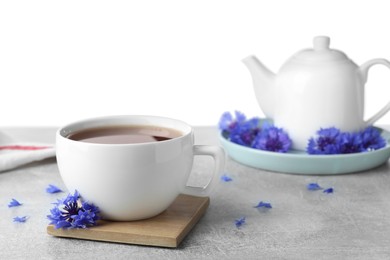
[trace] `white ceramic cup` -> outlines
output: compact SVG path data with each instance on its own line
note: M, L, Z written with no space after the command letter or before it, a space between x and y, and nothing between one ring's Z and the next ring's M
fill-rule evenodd
M207 196L214 187L224 166L225 154L222 148L216 146L194 145L194 138L193 129L187 124L181 121L164 117L125 115L123 116L112 116L89 119L69 124L59 129L56 134L56 153L59 170L64 183L70 192L77 190L83 198L99 207L103 218L118 221L128 221L148 218L157 215L167 209L180 193L198 196ZM120 125L147 126L156 126L173 129L183 133L179 137L164 141L133 144L102 144L71 140L67 136L78 131L90 128ZM214 170L207 185L203 187L197 187L187 186L193 163L194 155L204 155L211 156L214 160Z

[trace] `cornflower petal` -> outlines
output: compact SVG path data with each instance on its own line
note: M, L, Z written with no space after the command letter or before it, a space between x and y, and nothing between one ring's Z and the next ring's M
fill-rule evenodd
M229 182L233 180L232 178L225 174L221 176L221 180L225 182Z
M8 205L9 208L14 207L20 206L23 204L21 203L15 199L13 197L11 201Z
M72 226L70 222L66 220L60 220L56 222L55 225L55 229L66 228L71 228Z
M26 216L19 216L21 217L17 216L13 218L13 222L17 222L22 223L26 222L26 221L28 217Z
M328 188L324 190L323 189L323 193L329 193L327 194L332 193L334 192L334 189L332 188Z
M267 202L260 201L254 208L264 208L271 209L272 207L271 203L267 203Z
M318 184L316 183L310 183L306 185L307 189L312 191L324 189Z
M246 223L246 219L245 217L241 217L241 218L235 220L235 224L237 228L239 228Z
M57 193L62 192L62 190L55 186L51 184L50 183L46 189L46 192L49 193Z

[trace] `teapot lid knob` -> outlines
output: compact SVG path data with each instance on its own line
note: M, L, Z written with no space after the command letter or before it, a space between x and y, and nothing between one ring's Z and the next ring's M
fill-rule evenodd
M330 38L327 36L318 36L314 38L313 41L314 50L318 51L323 50L328 50L329 48L330 42Z
M302 60L306 64L313 62L313 64L321 62L342 61L347 61L351 62L349 58L342 52L336 49L332 49L329 47L330 43L330 37L326 36L318 36L313 38L313 48L304 49L296 53L293 57L292 61L302 62Z

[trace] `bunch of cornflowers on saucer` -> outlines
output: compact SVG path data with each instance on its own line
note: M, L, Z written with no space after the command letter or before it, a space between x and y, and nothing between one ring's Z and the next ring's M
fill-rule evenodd
M241 112L235 111L234 116L229 112L222 113L219 123L219 127L224 137L231 142L248 147L261 150L283 153L290 151L293 142L284 130L273 125L269 120L256 117L249 119ZM377 150L386 146L386 142L378 129L372 126L369 126L362 130L355 132L343 132L334 127L319 129L308 141L306 152L311 155L317 155L346 154L368 152Z
M278 128L268 121L264 120L260 120L260 118L256 117L249 119L242 113L236 110L234 116L229 112L224 112L219 121L219 126L223 136L232 142L241 145L261 150L283 153L286 153L291 147L292 142L287 133L282 128Z
M317 131L317 136L309 139L308 145L306 150L308 154L318 155L325 154L345 154L367 152L373 151L382 148L386 146L386 142L379 132L379 130L371 126L370 126L360 131L354 132L343 132L338 129L334 127L321 129Z

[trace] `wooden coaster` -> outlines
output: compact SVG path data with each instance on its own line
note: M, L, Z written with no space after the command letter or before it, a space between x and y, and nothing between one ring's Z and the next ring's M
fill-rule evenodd
M97 226L86 229L55 229L53 225L48 225L47 230L48 234L55 236L73 238L131 244L167 247L177 247L192 228L204 214L209 206L210 200L208 197L198 197L180 194L168 209L159 215L150 219L126 222L100 221Z

